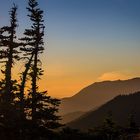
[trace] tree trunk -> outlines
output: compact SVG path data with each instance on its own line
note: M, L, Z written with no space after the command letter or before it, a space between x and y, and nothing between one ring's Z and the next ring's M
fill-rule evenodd
M37 85L36 87L37 83L37 57L38 53L37 55L37 50L36 48L35 53L34 63L33 70L32 84L32 120L34 124L36 120L36 94L37 90L36 92Z
M20 89L20 106L21 116L25 115L24 114L24 93L26 81L27 74L30 68L31 64L34 54L33 52L32 54L27 64L26 63L26 68L24 72L23 72L21 84Z

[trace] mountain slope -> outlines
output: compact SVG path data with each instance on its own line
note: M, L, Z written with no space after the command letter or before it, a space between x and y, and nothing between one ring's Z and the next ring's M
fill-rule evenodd
M69 113L65 115L62 116L62 118L61 123L64 124L65 124L74 120L85 114L85 112L81 112L79 111L77 112Z
M112 99L116 96L122 94L134 93L135 92L140 91L140 78L133 78L135 79L124 80L110 81L98 82L91 85L81 90L80 92L73 96L69 98L63 98L60 106L60 113L61 115L65 114L79 111L86 112L99 106Z
M137 123L137 125L140 125L140 92L136 92L138 93L127 95L120 95L116 97L112 100L103 105L96 110L94 111L92 111L84 115L78 119L68 124L68 126L73 127L71 128L85 129L94 128L92 127L98 126L102 124L108 112L110 111L112 112L114 121L121 125L127 125L128 123L128 119L131 113L134 112L135 120Z

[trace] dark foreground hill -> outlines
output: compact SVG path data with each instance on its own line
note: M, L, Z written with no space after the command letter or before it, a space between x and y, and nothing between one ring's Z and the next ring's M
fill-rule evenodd
M100 106L108 101L112 99L118 95L123 94L133 93L139 91L140 91L140 78L133 78L135 79L123 80L111 81L97 82L83 89L78 93L75 95L71 97L62 99L62 101L60 107L60 114L63 115L68 113L77 112L79 111L86 112L90 110Z
M130 114L133 112L134 117L137 124L138 125L140 126L140 92L138 92L133 94L127 95L120 95L116 97L112 100L103 105L96 110L94 111L89 112L78 119L68 124L68 126L73 127L71 128L86 129L93 128L93 127L102 125L102 124L104 120L107 115L108 112L111 111L113 115L113 120L118 124L122 126L127 126L129 121Z

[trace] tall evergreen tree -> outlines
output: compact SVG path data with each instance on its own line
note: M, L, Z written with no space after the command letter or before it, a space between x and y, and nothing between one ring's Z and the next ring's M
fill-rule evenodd
M41 75L43 75L43 71L41 67L41 59L40 61L39 56L42 52L43 54L44 46L43 38L44 34L44 29L45 27L43 23L44 22L43 17L43 11L38 8L38 4L36 0L29 0L27 9L29 13L28 17L29 17L32 23L31 27L30 29L26 29L24 33L25 37L20 40L24 41L24 45L21 49L24 53L25 56L28 57L28 61L25 66L25 71L23 72L22 81L22 87L21 91L24 92L24 89L27 78L27 76L30 78L31 82L31 88L29 89L28 98L28 102L27 106L28 112L27 118L31 118L33 124L37 126L42 126L49 129L53 129L59 127L60 125L58 122L59 118L60 117L55 114L58 110L58 106L60 102L58 99L54 99L49 96L47 96L47 92L46 91L40 92L38 86L38 79L39 81Z
M10 12L10 24L9 26L5 26L1 28L0 29L0 57L1 63L4 63L4 69L0 71L3 73L4 77L4 78L1 82L1 105L3 105L3 107L1 107L1 110L3 109L3 113L5 113L0 115L5 118L8 119L12 118L11 113L12 112L10 112L13 107L15 96L15 92L17 87L16 86L16 80L12 80L12 68L16 61L19 60L19 53L18 49L20 45L21 44L16 41L16 29L18 25L17 24L17 6L14 4ZM0 112L1 114L2 112L0 110Z

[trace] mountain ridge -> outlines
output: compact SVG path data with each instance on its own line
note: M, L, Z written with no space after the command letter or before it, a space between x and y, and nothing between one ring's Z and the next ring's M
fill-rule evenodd
M134 78L126 80L106 81L100 82L96 82L86 87L81 90L76 94L71 97L67 97L62 99L60 107L60 113L61 115L65 114L79 111L86 112L99 106L112 99L116 96L120 94L124 94L133 93L139 91L140 91L140 79L139 77L135 77L137 78Z
M107 112L111 111L112 112L114 121L118 123L119 125L123 125L124 126L128 125L128 121L130 113L134 113L136 123L140 126L140 119L139 121L140 115L140 107L139 109L140 103L140 92L137 92L132 94L126 95L119 95L113 99L109 101L94 111L91 111L77 119L67 124L67 126L69 126L73 128L82 129L90 129L96 126L101 126L107 114Z

